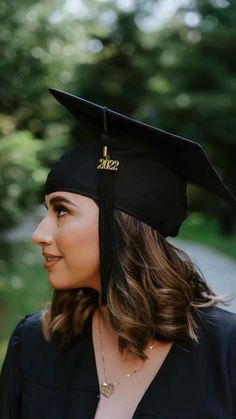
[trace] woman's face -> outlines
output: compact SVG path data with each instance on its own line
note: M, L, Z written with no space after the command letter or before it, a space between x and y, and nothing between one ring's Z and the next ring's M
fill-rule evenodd
M45 258L46 266L49 276L49 281L54 289L68 289L90 287L100 291L101 287L100 280L99 237L98 223L99 217L99 209L95 202L91 199L82 195L66 192L54 192L45 196L45 204L48 210L46 215L35 230L32 236L32 241L42 247L42 253L46 253ZM48 262L46 256L51 255L61 257Z

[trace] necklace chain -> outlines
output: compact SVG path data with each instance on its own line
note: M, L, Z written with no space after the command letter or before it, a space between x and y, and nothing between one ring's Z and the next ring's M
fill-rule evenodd
M107 377L107 375L105 363L105 359L103 346L103 342L101 329L100 318L100 314L99 312L98 319L98 325L100 342L100 346L102 358L103 370L104 375L105 379L105 382L101 383L100 388L101 394L108 398L113 394L116 386L122 383L125 379L129 378L138 372L142 370L145 361L143 361L143 363L141 367L131 372L126 374L121 380L110 383ZM154 341L154 343L147 348L150 350L152 350L156 343L156 341Z

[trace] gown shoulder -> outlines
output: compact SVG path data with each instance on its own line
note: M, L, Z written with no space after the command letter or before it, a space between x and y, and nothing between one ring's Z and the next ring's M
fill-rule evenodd
M19 403L19 393L23 388L24 398L24 403L20 408L24 413L23 417L44 417L47 408L49 418L57 418L60 410L67 409L68 405L64 405L62 394L67 394L70 399L70 404L75 416L83 418L82 412L87 412L86 419L92 417L88 412L96 408L98 389L95 362L91 341L91 320L83 333L76 338L70 346L62 349L57 338L50 344L44 339L41 324L41 312L36 312L26 316L18 323L11 336L0 378L0 418L9 419L18 419ZM234 411L236 416L236 314L216 306L194 309L194 318L199 327L199 344L192 346L192 351L188 352L180 350L172 351L172 360L169 358L169 369L173 367L183 375L190 376L188 383L191 388L191 377L192 373L201 378L202 369L198 368L208 356L207 370L204 377L212 384L211 377L217 373L220 378L216 381L223 386L225 394L234 404ZM156 409L156 388L154 382L146 396L138 413L145 411L147 405L152 398L154 412ZM172 376L173 380L173 398L176 391L176 380L172 373L168 378L168 387ZM199 393L204 386L202 381L199 385ZM158 388L165 393L165 388ZM168 362L165 366L167 374ZM160 374L156 383L161 379ZM197 384L195 379L194 390ZM26 415L29 411L33 413ZM185 371L180 369L185 367ZM165 379L163 370L163 380ZM158 404L158 409L162 408Z
M36 330L38 330L40 326L41 312L35 312L25 316L25 317L20 320L14 329L9 340L7 351L3 364L0 376L0 417L6 419L13 419L17 418L18 403L22 377L20 367L20 350L22 339L22 335L27 335L27 341L29 342L30 337L34 335Z
M203 335L205 334L206 338L211 340L213 344L212 347L218 348L219 353L222 357L225 356L226 363L225 367L228 371L232 390L235 410L236 415L236 313L229 311L218 306L210 306L212 307L201 308L199 312L197 309L197 315L200 320L200 329L204 329Z

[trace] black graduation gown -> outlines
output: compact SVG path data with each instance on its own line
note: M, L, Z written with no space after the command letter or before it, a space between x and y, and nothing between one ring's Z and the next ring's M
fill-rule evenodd
M59 335L54 338L51 344L47 343L43 338L40 326L40 313L33 313L22 320L15 329L11 337L0 380L0 419L93 419L95 414L99 397L99 388L92 339L92 316L90 316L82 335L76 337L72 343L66 348L59 348ZM200 326L199 332L200 340L199 344L188 342L182 343L178 341L174 343L159 371L151 383L137 407L132 419L229 419L236 418L236 315L218 307L202 308L199 313L194 315Z

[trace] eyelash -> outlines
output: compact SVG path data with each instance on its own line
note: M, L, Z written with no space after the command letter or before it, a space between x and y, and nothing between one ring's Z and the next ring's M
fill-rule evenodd
M53 205L54 212L57 213L57 218L59 218L66 215L69 214L69 212L67 208L62 205ZM59 215L60 214L58 213L62 211L67 213L67 214ZM44 204L47 210L48 210L48 207Z
M57 218L59 218L67 214L60 215L59 216L59 212L64 211L62 212L66 212L68 214L69 213L67 209L68 208L63 207L65 206L59 205L54 205L53 207L55 212L57 213Z

